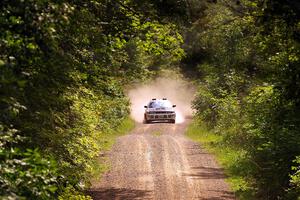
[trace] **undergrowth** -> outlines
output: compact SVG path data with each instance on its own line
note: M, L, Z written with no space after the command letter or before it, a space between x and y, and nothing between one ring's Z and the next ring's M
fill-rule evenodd
M109 160L106 154L112 147L118 137L130 132L135 126L135 122L130 118L128 117L124 119L124 120L117 129L113 130L106 134L101 135L99 139L99 145L101 148L101 152L102 152L94 162L93 165L93 170L91 176L91 182L99 181L101 178L102 174L109 170L110 169L110 165Z
M232 147L230 144L226 143L222 135L214 133L208 129L203 122L194 120L189 126L186 132L187 136L200 145L210 153L212 153L216 158L218 162L224 169L225 173L227 177L226 181L230 184L231 188L237 197L241 200L251 200L255 199L254 194L253 188L251 186L251 181L247 179L247 173L252 164L247 161L245 152L239 149Z

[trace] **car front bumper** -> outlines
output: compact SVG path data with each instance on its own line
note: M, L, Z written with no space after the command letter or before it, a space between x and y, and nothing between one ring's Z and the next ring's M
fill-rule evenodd
M158 121L171 120L175 120L176 118L176 113L145 113L145 120L150 121Z

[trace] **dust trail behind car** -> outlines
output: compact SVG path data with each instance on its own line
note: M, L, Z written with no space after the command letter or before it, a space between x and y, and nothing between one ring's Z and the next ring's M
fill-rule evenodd
M160 77L146 84L142 85L137 85L133 86L133 88L128 91L128 95L132 104L131 109L131 115L134 120L138 122L142 122L144 113L144 106L153 98L166 98L172 102L172 103L177 105L176 109L176 123L180 123L184 122L185 118L192 115L191 102L193 99L195 91L194 87L189 83L181 78L176 77L176 79L167 78L163 77Z

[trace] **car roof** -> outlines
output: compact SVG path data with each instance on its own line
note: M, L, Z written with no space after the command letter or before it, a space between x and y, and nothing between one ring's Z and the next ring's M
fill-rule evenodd
M166 98L162 98L160 99L156 98L152 98L151 101L168 101L168 99Z
M168 100L165 98L161 99L153 99L149 101L148 105L152 104L152 103L156 102L160 104L162 103L162 105L172 105L172 103Z
M150 102L171 102L169 100L165 99L154 99L150 100Z

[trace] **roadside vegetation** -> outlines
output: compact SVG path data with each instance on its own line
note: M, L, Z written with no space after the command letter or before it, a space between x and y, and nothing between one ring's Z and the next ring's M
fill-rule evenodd
M113 145L116 141L117 137L119 137L128 133L135 128L135 121L129 117L126 117L116 129L111 130L107 130L106 134L101 134L98 139L97 142L100 147L100 151L96 157L93 161L92 167L93 169L91 173L89 176L90 178L88 184L98 181L101 179L103 173L109 170L111 166L107 154L112 147Z
M181 36L177 31L177 26L171 22L161 22L157 15L156 6L138 1L109 1L47 1L39 0L13 1L5 0L0 2L0 135L0 199L90 199L79 192L89 185L92 175L107 166L99 167L95 162L100 154L107 150L116 136L132 128L132 122L128 121L130 106L129 100L124 94L124 85L145 80L156 74L162 68L172 65L180 60L184 53L180 46L183 41Z
M300 6L297 0L239 0L235 1L221 0L206 0L202 1L190 0L51 0L47 1L41 0L1 0L0 7L0 187L0 199L47 199L90 198L80 193L89 184L92 174L99 169L94 164L100 153L106 151L119 127L128 119L130 104L124 92L125 85L142 82L158 74L161 69L174 69L181 62L181 73L193 78L199 87L193 105L196 112L193 136L200 134L201 141L207 144L216 154L225 151L223 163L238 194L242 197L254 195L254 199L268 200L281 199L300 199L300 54Z
M300 92L300 50L299 46L300 24L300 9L298 1L265 1L261 0L221 1L201 5L203 9L202 16L198 16L186 33L186 42L185 47L187 54L185 62L187 69L194 69L199 87L193 105L196 110L196 126L201 126L200 130L190 134L196 137L218 155L220 161L226 169L228 175L233 176L229 179L238 195L242 199L248 195L248 199L272 200L277 199L300 199L299 157L300 153ZM207 127L202 131L202 127Z
M253 164L249 161L245 160L245 151L238 149L233 145L228 144L223 142L225 141L224 134L218 134L213 131L206 126L206 124L199 119L192 122L189 126L185 134L194 141L199 143L206 151L215 155L218 162L223 168L225 172L226 176L226 180L229 184L232 190L238 198L240 200L251 200L256 199L255 195L255 191L248 180L248 176L249 170Z

